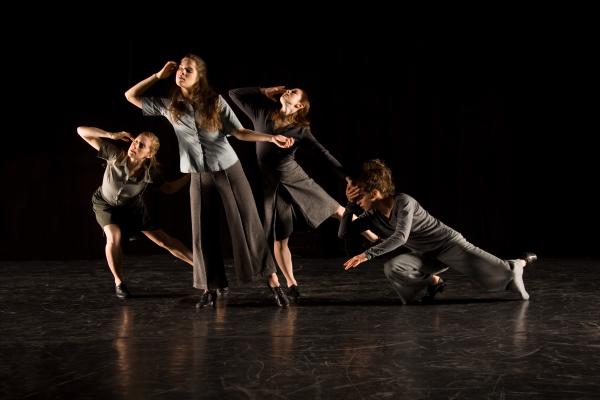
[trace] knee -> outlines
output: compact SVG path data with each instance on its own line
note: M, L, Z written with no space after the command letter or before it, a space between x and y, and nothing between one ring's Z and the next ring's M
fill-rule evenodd
M389 262L385 262L383 267L385 276L389 279L390 277L394 275L396 267L392 262L388 261Z
M281 251L285 250L288 246L288 240L286 239L282 239L284 240L275 240L274 243L274 247L276 251Z
M397 280L393 278L406 278L410 273L410 268L406 266L390 260L384 263L384 273L387 278L391 280Z
M106 230L105 232L106 240L106 244L110 246L119 246L121 242L121 232L118 230Z

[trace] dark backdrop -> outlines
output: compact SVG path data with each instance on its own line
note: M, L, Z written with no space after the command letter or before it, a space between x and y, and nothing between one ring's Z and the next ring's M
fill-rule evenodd
M103 169L92 148L75 134L78 125L93 125L109 130L154 130L163 141L159 159L168 178L178 177L177 145L169 124L164 119L142 117L141 111L126 102L123 94L130 86L160 69L167 60L178 60L189 51L206 59L212 86L227 98L227 90L234 87L283 85L303 87L311 96L314 135L344 164L351 167L368 158L383 158L394 170L398 189L416 197L432 214L464 234L472 242L505 258L513 255L528 248L544 255L598 256L595 228L598 222L594 189L596 171L595 148L589 143L593 132L582 122L592 110L582 94L588 86L589 57L580 55L579 48L560 36L527 35L519 36L472 34L374 42L323 40L283 46L266 39L255 38L253 46L226 44L221 40L175 41L50 38L26 45L13 45L16 70L9 78L7 93L26 92L24 98L8 96L11 127L6 129L1 174L3 184L0 253L1 259L58 259L103 257L103 236L91 210L90 196L101 181ZM343 256L345 246L336 237L337 222L331 220L313 232L300 225L290 244L298 256ZM159 195L160 215L166 230L190 244L188 193L186 189L172 196ZM301 152L298 160L339 201L344 203L344 185L316 158ZM230 139L255 190L259 187L252 143ZM144 239L127 245L129 252L161 253ZM241 121L250 128L249 121L234 107ZM166 89L164 81L155 90Z

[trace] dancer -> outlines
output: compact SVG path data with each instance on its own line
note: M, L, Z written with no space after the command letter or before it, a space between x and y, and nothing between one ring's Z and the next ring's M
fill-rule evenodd
M127 132L108 132L99 128L82 126L77 128L78 134L91 146L99 152L97 156L107 161L102 184L93 195L92 202L97 222L103 230L106 237L105 253L108 265L114 277L116 296L122 299L132 297L124 281L123 254L121 243L123 237L139 231L159 246L167 250L176 257L193 266L192 253L182 242L163 231L152 218L143 199L143 195L148 186L152 184L160 186L160 190L166 193L175 193L190 181L188 174L172 182L163 182L156 171L156 154L160 146L159 139L152 132L142 132L136 137ZM132 141L127 152L106 139Z
M532 253L525 253L522 258L513 260L503 260L472 245L458 232L447 226L432 216L412 197L404 193L394 194L394 187L391 170L380 160L371 160L364 163L360 175L348 183L346 193L349 202L339 228L339 237L344 238L351 233L370 229L383 240L362 253L351 258L344 263L345 270L354 268L366 261L376 258L383 263L385 274L405 305L426 290L429 300L445 287L444 281L436 275L449 267L466 275L482 287L489 291L512 290L523 300L529 299L523 280L523 271L526 266L536 261L538 257ZM351 220L352 213L359 212L359 208L366 211L355 220Z
M345 208L324 191L303 169L295 160L295 154L299 147L308 147L325 160L343 180L345 176L341 164L314 136L311 131L308 116L310 104L306 91L298 88L286 89L283 85L266 88L253 87L233 89L229 91L229 95L234 102L251 120L255 130L275 135L279 134L294 139L294 144L289 148L281 149L259 142L256 146L257 161L262 173L263 183L264 215L263 224L270 242L274 242L274 252L275 258L286 279L288 288L287 295L295 301L300 295L298 284L293 271L292 255L289 247L289 239L293 231L293 211L298 210L311 227L316 228L329 217L341 219Z
M237 156L227 139L230 134L241 140L267 142L269 146L289 147L293 141L281 135L273 136L244 129L226 101L209 86L206 63L196 55L190 54L183 57L179 65L173 61L167 62L161 70L136 84L125 93L127 100L142 110L145 115L166 117L171 124L178 139L181 171L191 173L190 197L192 220L194 264L194 287L204 290L197 307L215 306L216 288L228 287L219 240L216 234L218 226L214 209L220 198L223 203L231 237L236 275L240 282L248 282L267 277L275 304L286 307L289 303L279 283L274 262L262 228L251 189ZM167 98L143 96L158 80L169 78L175 71L175 86L171 96Z

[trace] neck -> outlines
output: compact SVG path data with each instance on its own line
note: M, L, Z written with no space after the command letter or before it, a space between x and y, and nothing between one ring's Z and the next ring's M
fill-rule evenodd
M388 217L390 216L392 208L393 208L393 201L392 197L386 197L379 200L378 200L374 203L374 207L381 213Z
M181 88L181 93L183 98L189 101L193 100L192 99L192 93L191 91L187 89Z
M144 161L142 158L142 160L130 157L128 157L127 162L128 166L131 170L135 170L139 168L143 165Z
M286 116L286 118L290 117L294 112L295 111L293 107L289 105L285 104L283 104L280 110L280 113Z

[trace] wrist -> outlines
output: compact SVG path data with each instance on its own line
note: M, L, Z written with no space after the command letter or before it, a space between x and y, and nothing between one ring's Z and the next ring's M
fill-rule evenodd
M154 73L153 76L155 79L156 80L160 80L160 76L159 78L158 73Z

